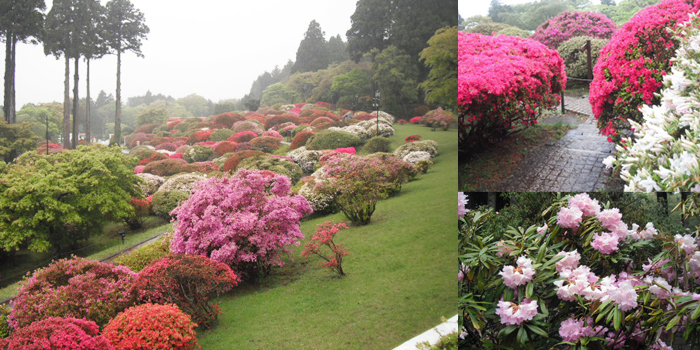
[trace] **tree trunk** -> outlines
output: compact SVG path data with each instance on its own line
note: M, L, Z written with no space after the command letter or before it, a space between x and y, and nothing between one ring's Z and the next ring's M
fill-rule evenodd
M116 97L115 120L115 132L114 137L117 144L121 146L121 102L120 79L120 73L121 55L120 48L117 48L117 80Z
M63 148L70 149L71 144L70 139L71 128L70 121L70 67L68 54L64 53L65 59L64 99L64 107L63 130Z
M91 136L90 109L91 105L90 100L90 60L91 59L87 58L87 67L86 65L87 70L86 75L87 75L86 80L87 84L86 91L86 127L85 125L87 143L90 144L91 142Z
M11 80L10 76L11 72L12 49L11 38L10 40L11 35L8 30L5 34L6 38L6 53L5 66L4 89L4 95L3 110L6 123L11 123L10 104L11 106Z
M73 102L73 128L72 149L77 148L78 142L78 135L79 131L78 122L79 98L78 94L79 68L79 56L74 59L75 70L74 73Z
M16 99L15 78L16 56L16 47L17 39L15 33L12 36L12 48L11 71L11 96L10 113L11 123L16 123Z

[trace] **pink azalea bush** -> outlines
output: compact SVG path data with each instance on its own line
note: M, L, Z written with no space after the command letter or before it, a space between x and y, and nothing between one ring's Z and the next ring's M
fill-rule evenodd
M643 105L658 104L659 98L654 95L663 86L663 78L671 69L670 61L679 45L678 39L674 38L672 29L689 19L689 15L700 10L700 2L692 0L665 0L660 3L641 10L618 30L602 50L598 61L594 69L594 80L591 84L589 99L602 134L608 136L609 142L620 142L624 132L628 132L630 128L629 119L639 123L643 120L639 107Z
M562 43L576 36L586 36L604 39L609 39L617 29L616 23L603 14L595 12L577 11L564 11L555 17L539 25L535 32L530 38L539 41L554 50Z
M67 317L49 317L18 329L8 339L0 339L0 350L60 349L83 350L113 350L114 348L106 338L100 334L100 329L95 322L86 320Z
M628 222L620 209L607 207L585 193L558 199L544 205L545 212L530 222L536 223L527 228L511 227L500 233L485 228L500 218L491 211L470 211L460 223L460 267L459 280L463 330L461 343L474 346L496 343L505 348L526 348L543 349L558 348L564 341L569 348L626 349L665 349L671 335L685 338L689 344L700 344L700 325L696 322L700 316L700 250L697 237L699 231L688 233L663 232L650 223L643 225ZM684 202L684 211L698 214L699 195Z
M247 278L253 278L259 273L267 273L273 264L284 265L279 257L281 253L289 252L288 245L299 246L299 239L304 238L299 228L299 221L306 215L311 214L312 209L304 197L290 194L290 178L267 171L251 171L241 168L233 177L213 177L203 181L187 200L183 202L173 212L177 220L174 227L175 232L171 244L171 251L175 253L203 255L231 266L233 270Z
M459 57L458 74L459 135L460 147L470 149L487 142L493 142L501 137L518 123L529 125L535 124L541 110L551 108L559 103L559 95L566 83L566 77L563 61L557 52L534 40L505 36L492 37L474 33L459 33L458 42Z
M105 324L119 312L129 306L132 302L129 291L137 274L123 266L118 266L75 257L70 259L62 259L54 262L46 268L37 270L26 280L22 282L17 295L13 301L13 307L9 323L13 328L21 328L35 321L54 316L81 318L93 321L101 326Z

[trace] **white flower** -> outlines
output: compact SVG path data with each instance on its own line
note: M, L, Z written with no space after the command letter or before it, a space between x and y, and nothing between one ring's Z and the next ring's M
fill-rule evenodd
M615 161L615 157L613 156L609 156L603 160L603 164L605 165L607 169L611 169L612 168Z

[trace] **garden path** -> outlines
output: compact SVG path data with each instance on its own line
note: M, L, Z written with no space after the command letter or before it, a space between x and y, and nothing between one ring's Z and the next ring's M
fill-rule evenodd
M560 121L571 124L576 124L577 128L571 130L557 142L532 151L525 158L518 169L502 183L497 186L497 191L506 192L585 192L605 190L621 191L623 189L610 180L610 172L601 162L614 151L614 145L608 142L605 136L600 135L587 98L568 96L565 99L565 108L570 111L582 115L582 118L564 117L546 119L540 123L552 123Z

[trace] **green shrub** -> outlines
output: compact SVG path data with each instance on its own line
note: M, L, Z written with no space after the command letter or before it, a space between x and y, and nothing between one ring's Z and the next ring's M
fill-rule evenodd
M271 155L257 155L257 156L246 158L239 162L237 169L260 170L268 170L280 175L284 175L290 178L292 184L297 183L301 178L303 174L301 167L292 161L283 158L270 156Z
M10 334L11 328L9 324L8 323L8 317L11 311L11 310L8 306L4 305L0 305L0 339L7 338Z
M139 272L149 265L153 262L168 254L169 250L170 240L167 238L160 238L154 242L147 245L143 246L132 252L118 256L114 261L114 265L120 265L125 266L135 272Z
M153 195L152 202L152 207L155 214L161 217L168 219L170 218L170 212L177 207L179 203L189 198L190 193L186 192L177 190L170 191L158 191Z
M390 145L392 141L388 138L380 136L374 136L364 145L363 149L366 153L387 152L391 151Z
M221 128L213 132L209 139L211 141L219 142L220 141L226 141L230 136L234 134L233 130Z
M194 145L191 149L184 153L182 159L188 162L188 163L201 162L207 161L212 159L214 154L212 147L207 146L203 145Z
M588 79L587 72L587 53L580 49L586 44L586 40L591 40L591 49L592 63L591 72L597 61L601 50L607 43L610 40L604 39L594 38L586 36L579 36L571 38L567 41L560 44L558 48L559 54L564 61L566 73L567 77L582 79ZM576 83L572 79L571 83Z
M281 155L283 156L287 154L290 150L290 145L284 144L282 146L276 149L273 153L275 155Z
M512 36L516 37L527 38L531 35L528 31L521 29L517 27L508 27L497 31L497 34L501 35Z
M361 145L362 143L361 139L357 136L348 132L337 130L330 130L326 129L321 131L315 135L307 142L306 147L310 150L337 149L337 148L354 147Z

